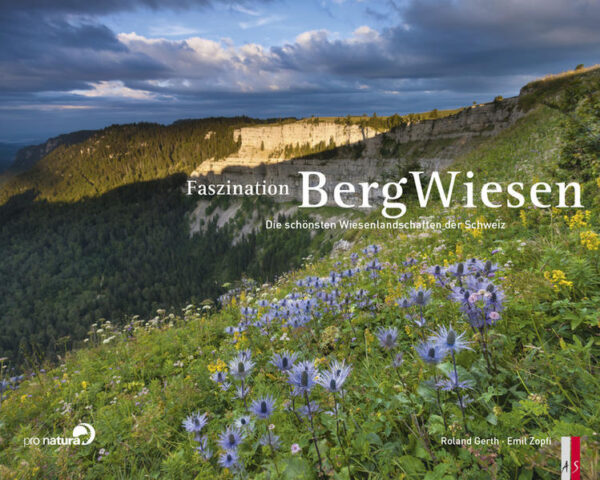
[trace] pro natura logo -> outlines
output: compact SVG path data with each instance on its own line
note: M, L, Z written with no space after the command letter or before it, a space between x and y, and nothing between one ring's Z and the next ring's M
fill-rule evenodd
M58 436L54 437L32 437L24 438L24 446L33 445L90 445L95 438L96 434L94 427L87 423L79 423L73 430L71 437L62 437Z

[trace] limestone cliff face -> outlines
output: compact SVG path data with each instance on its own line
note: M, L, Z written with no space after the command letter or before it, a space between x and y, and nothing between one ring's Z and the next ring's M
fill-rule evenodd
M426 171L445 169L459 155L474 147L481 140L494 135L511 125L523 115L518 106L518 97L513 97L500 102L468 107L453 116L407 124L384 133L368 128L323 121L317 122L310 119L282 125L267 125L243 128L235 131L236 138L241 137L241 148L236 154L218 161L205 161L191 174L201 182L217 184L230 182L237 184L253 184L265 181L269 184L287 184L291 194L282 200L300 199L301 185L300 171L319 171L326 175L328 180L325 190L332 191L335 184L341 181L356 183L398 179L398 174L408 167L418 165ZM312 148L325 146L320 153L303 154ZM293 146L301 155L293 156ZM372 196L379 197L381 192L374 191Z
M305 119L297 122L280 125L274 125L247 127L235 130L234 137L236 141L241 137L242 143L239 151L234 155L220 161L205 161L193 172L191 176L202 176L210 173L221 174L224 169L233 166L255 167L261 165L273 164L288 160L285 154L286 148L301 147L315 148L320 144L337 146L357 143L377 136L377 131L369 127L363 128L357 125L344 125L331 122L322 122L316 123L309 119Z

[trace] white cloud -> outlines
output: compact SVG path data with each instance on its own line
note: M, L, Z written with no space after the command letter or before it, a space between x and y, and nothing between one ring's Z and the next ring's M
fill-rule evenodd
M269 16L260 17L255 20L243 22L239 22L239 27L243 29L247 29L259 27L274 23L284 21L285 17L278 15L273 15Z
M89 84L91 88L86 90L72 90L69 93L86 97L116 97L140 100L150 100L156 98L156 94L149 91L134 89L128 87L121 81L101 81L99 82L90 82Z
M168 37L181 36L197 35L201 33L201 30L195 28L189 27L182 25L159 25L155 26L151 26L149 29L150 34L154 36L164 36Z
M248 44L236 46L226 40L219 42L199 37L191 37L184 40L176 40L148 38L132 33L118 35L119 40L125 44L131 52L142 53L166 66L173 74L173 78L154 80L148 85L155 88L168 88L193 92L202 91L234 91L248 92L284 90L294 86L294 78L297 74L278 66L279 58L271 51L258 44Z
M54 111L77 110L87 110L96 108L95 106L83 105L61 104L20 104L18 105L6 105L0 106L0 110L25 110L48 111Z
M250 9L238 4L231 6L231 9L240 13L241 13L252 16L260 16L261 14L259 11Z

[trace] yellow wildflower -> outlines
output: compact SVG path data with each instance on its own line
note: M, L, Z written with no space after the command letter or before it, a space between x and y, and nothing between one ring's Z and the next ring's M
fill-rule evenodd
M578 210L574 215L570 217L567 215L564 216L564 219L568 226L569 226L570 231L577 228L586 227L589 220L591 216L591 211L586 211Z
M551 209L551 216L556 217L557 217L561 214L561 210L559 208L553 207Z
M207 368L211 374L216 372L217 371L225 372L227 369L227 365L221 359L217 359L215 363L211 363L207 365Z
M581 243L586 249L591 250L598 250L600 247L600 239L597 233L590 231L585 231L580 233L580 239Z
M482 236L482 229L474 228L470 229L469 228L469 232L473 237L474 238L481 238Z
M527 215L525 211L526 210L520 210L519 216L521 220L521 222L523 226L527 226Z
M552 284L555 291L559 291L561 286L566 286L564 287L570 288L573 286L573 282L567 280L564 272L560 270L552 270L552 272L547 272L549 271L544 272L544 278Z
M316 367L318 367L323 364L327 361L325 357L320 357L322 358L316 358L314 361L315 368Z
M87 389L88 383L86 381L82 381L81 384L82 388L85 390Z

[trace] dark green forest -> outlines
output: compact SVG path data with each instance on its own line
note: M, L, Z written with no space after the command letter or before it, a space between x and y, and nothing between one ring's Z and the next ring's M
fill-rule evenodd
M194 207L196 200L184 195L180 189L187 176L179 174L159 180L138 183L118 188L103 195L74 202L52 202L37 199L32 191L11 198L0 210L0 356L8 356L18 364L39 356L49 359L74 345L85 336L91 324L102 318L118 323L128 315L153 316L157 308L180 308L190 301L199 302L223 293L223 283L233 281L245 275L261 281L299 264L309 252L312 239L307 231L263 230L248 235L231 247L236 225L217 230L215 220L200 234L190 237L186 213ZM258 208L251 203L259 200L248 199L240 214Z
M37 191L39 199L70 202L105 193L122 185L164 178L170 175L192 171L206 159L225 157L237 151L241 143L240 139L234 139L234 130L240 127L260 123L271 123L275 120L259 120L246 117L212 118L193 120L181 120L167 126L153 123L140 123L124 125L113 125L98 131L82 142L75 144L61 144L27 171L8 179L0 191L0 205L12 196L33 189Z

